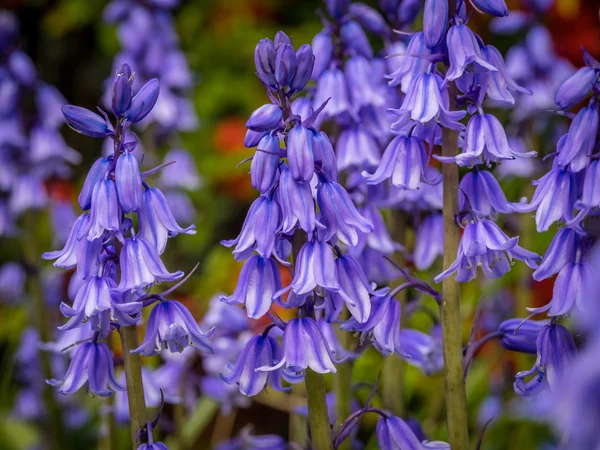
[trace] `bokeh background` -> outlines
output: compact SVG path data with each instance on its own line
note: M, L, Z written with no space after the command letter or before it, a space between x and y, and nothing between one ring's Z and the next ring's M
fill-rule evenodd
M189 271L198 261L199 269L180 291L179 297L198 319L203 316L213 295L233 292L240 267L219 241L236 236L254 195L248 174L249 165L235 166L253 153L243 146L246 119L254 109L266 101L265 91L254 73L253 50L259 39L273 36L280 28L292 37L296 46L309 42L322 27L315 10L322 6L319 0L184 0L172 11L181 45L196 79L190 95L199 121L196 131L181 133L179 146L191 153L201 179L201 187L188 193L194 205L197 234L172 240L165 256L167 266ZM115 27L101 21L106 0L0 0L1 7L17 14L21 29L20 46L35 62L39 78L57 87L70 103L92 109L99 104L119 46ZM467 388L472 422L482 424L490 417L496 417L487 434L484 449L552 449L553 437L539 410L529 411L526 404L516 399L511 387L514 373L531 365L524 357L508 354L492 344L485 348L472 370ZM21 382L16 362L23 331L31 320L27 298L15 300L0 292L0 449L42 448L45 435L33 422L14 408ZM247 424L253 424L257 433L288 434L289 411L295 406L290 399L270 393L260 397L248 407L239 409L233 417L220 413L215 403L203 398L198 409L187 418L194 448L210 448L211 443L235 434ZM557 54L580 66L580 44L597 57L600 53L599 5L597 0L558 0L546 18ZM443 438L444 407L441 375L426 376L408 367L406 381L407 415L419 419L426 432ZM543 305L551 298L552 281L534 285L518 269L504 278L488 297L490 321L516 305ZM75 201L88 167L101 155L101 142L76 134L65 127L61 130L68 144L83 156L69 180L51 180L45 188L55 201ZM89 408L89 415L64 444L65 450L97 446L98 400L82 394L81 399ZM519 224L522 246L543 254L552 234L536 236L531 217L524 214ZM383 363L383 357L371 350L357 361L353 380L374 382ZM20 225L38 240L40 253L52 249L48 214L39 214L34 222ZM503 52L522 36L496 36L487 32L487 20L476 14L474 29ZM0 263L23 259L23 240L0 238ZM531 194L528 181L514 178L502 181L510 201ZM473 283L464 288L465 315L472 316L475 302L488 293ZM374 449L374 422L364 421L360 436ZM551 151L552 143L546 144L542 133L536 149L543 154ZM117 429L123 448L127 448L127 427ZM155 149L152 156L160 160L169 148L168 144ZM49 322L59 323L58 309L47 314ZM519 1L507 1L511 10L520 8ZM365 399L369 389L356 391L358 396ZM178 412L167 407L166 414L172 417ZM57 290L66 290L67 280ZM40 268L51 266L40 261ZM465 325L465 337L471 331Z

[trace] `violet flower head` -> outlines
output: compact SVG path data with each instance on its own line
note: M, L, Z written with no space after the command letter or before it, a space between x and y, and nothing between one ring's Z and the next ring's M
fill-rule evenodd
M427 334L417 330L411 329L401 329L398 336L398 340L396 344L396 353L398 354L410 364L420 369L424 374L429 375L439 372L443 370L444 364L441 337L441 330L434 329L432 335Z
M399 450L416 450L433 449L446 450L450 448L448 444L440 441L436 441L430 442L426 441L420 442L412 428L404 421L396 416L388 415L382 416L377 423L376 432L378 446L382 449Z
M257 369L270 366L275 362L279 362L282 357L280 346L275 338L261 334L250 339L243 350L240 354L234 366L225 374L221 374L221 378L228 384L238 384L240 392L244 395L252 397L260 393L265 387L268 382L274 389L281 391L284 390L281 384L281 370L271 371L262 371Z
M358 231L365 233L373 231L373 224L359 213L353 203L348 193L341 185L334 181L322 181L319 185L317 191L317 202L322 214L321 220L326 227L324 231L325 235L324 239L328 240L336 235L343 242L348 245L353 246L357 245L358 241Z
M524 321L518 318L514 318L502 322L498 328L501 333L500 342L505 349L522 353L535 354L537 350L537 338L541 330L550 322L546 320L538 321L534 321L530 320Z
M159 255L163 253L166 247L168 238L172 238L179 234L196 234L195 225L191 225L183 229L177 222L163 193L158 188L149 188L144 191L142 199L141 211L139 216L140 224L140 236L152 244L156 249Z
M341 362L336 360L323 334L314 319L308 317L291 319L286 325L283 336L283 358L273 366L267 366L257 369L264 371L272 371L277 370L283 367L291 371L299 372L309 368L318 373L336 373L336 368L334 363Z
M306 183L300 183L293 178L290 170L286 167L282 167L281 173L279 179L278 197L281 205L282 221L282 227L281 231L285 234L292 235L297 226L303 230L310 236L316 227L324 228L322 224L316 220L315 209L315 203L312 190L310 184Z
M448 12L449 8L448 4L448 0L426 0L425 3L423 17L423 31L425 43L428 48L433 49L441 42L445 35L448 22Z
M594 71L594 68L586 66L578 70L564 81L557 90L555 96L555 103L563 110L567 110L575 106L586 98L591 91L594 85L598 80L597 67Z
M512 259L523 260L531 268L537 268L537 263L541 258L536 254L518 246L518 237L510 238L493 222L484 219L467 224L460 241L456 260L443 272L434 278L436 284L456 272L456 280L460 282L467 282L473 279L476 274L477 267L480 266L487 277L491 279L500 277L509 271Z
M514 385L515 392L522 397L534 396L546 389L555 390L560 387L558 383L566 369L571 366L577 355L577 350L572 335L566 328L559 324L552 323L547 325L539 332L536 343L537 349L537 359L534 367L530 370L517 373ZM529 381L526 381L526 377L533 376Z
M415 267L419 270L426 270L431 267L437 258L443 254L443 218L441 214L433 214L425 217L419 227L415 239L415 244L413 256Z
M517 158L529 158L535 156L536 152L521 153L513 150L509 145L506 134L499 120L493 114L477 114L472 116L467 125L464 142L463 151L455 157L450 157L434 156L439 160L443 162L455 162L460 166L471 166L485 162L488 166L493 162L499 162L503 160L511 160Z
M120 261L121 271L121 278L118 287L121 290L132 290L141 289L158 282L169 281L175 281L183 276L183 271L178 271L171 273L167 270L164 264L161 260L156 249L152 244L142 237L136 237L125 239L121 253Z
M561 221L569 222L573 217L573 212L579 191L580 182L576 175L566 169L555 166L551 170L540 179L535 182L536 189L530 203L525 203L513 204L515 211L520 212L530 212L536 209L536 228L538 232L542 232L547 231L554 222Z
M447 43L450 62L450 66L446 75L446 79L452 81L462 76L466 68L471 64L479 70L496 72L498 69L489 63L483 58L479 44L476 35L470 30L468 26L462 23L461 19L457 19L457 23L449 29L446 39Z
M240 273L238 283L234 292L230 297L222 296L221 300L230 304L244 304L248 317L256 319L263 317L268 311L271 306L273 297L282 289L282 286L279 269L275 261L271 258L264 258L259 255L254 255L246 261Z
M424 178L428 160L428 156L423 141L415 136L404 136L400 135L395 137L388 145L385 150L376 171L372 175L365 171L362 174L367 184L371 185L375 184L379 184L386 180L391 178L392 184L396 187L404 189L417 189Z
M279 204L274 198L270 197L260 196L252 205L248 212L239 236L235 240L223 241L222 244L228 247L235 245L234 255L242 259L250 252L254 249L264 258L270 257L274 250L276 233L279 231L281 224L281 214Z
M333 250L326 242L320 241L309 241L303 246L298 254L294 277L290 285L276 293L274 297L279 297L284 293L291 289L298 295L308 294L318 287L333 292L337 292L341 289L338 281L337 270L335 264Z
M166 349L172 352L181 352L188 346L193 346L205 353L212 353L212 348L207 338L212 334L214 329L204 334L187 308L179 302L174 300L161 300L152 310L149 316L145 339L138 348L131 351L146 356L151 356L161 352Z
M366 337L370 338L377 349L385 354L391 354L397 350L400 337L400 322L401 308L400 303L390 296L386 296L380 297L371 297L371 313L367 321L362 323L353 317L339 327L344 330L359 331L362 335L361 341Z
M470 211L481 217L488 217L500 213L510 214L513 210L512 203L508 202L498 182L491 172L483 170L476 170L468 172L464 175L460 182L459 189L459 210L464 210L468 204Z
M89 390L93 395L106 396L111 395L113 391L122 390L126 388L119 384L115 377L114 370L114 366L111 353L106 344L91 342L82 343L75 353L63 380L47 380L48 384L58 388L58 392L65 395L70 395L77 391L88 382Z

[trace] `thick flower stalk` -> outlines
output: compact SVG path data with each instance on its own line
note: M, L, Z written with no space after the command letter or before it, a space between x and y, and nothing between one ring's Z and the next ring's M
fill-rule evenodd
M54 266L66 269L77 268L70 282L73 304L61 303L61 313L69 319L60 330L85 329L87 333L70 344L79 345L63 381L52 381L64 395L75 392L88 382L90 391L98 395L108 395L125 387L114 377L112 353L100 341L116 329L121 333L132 442L135 447L140 430L146 422L146 406L139 354L152 355L165 351L180 352L188 346L193 346L204 352L211 352L211 347L207 340L209 333L203 333L185 306L176 301L164 298L174 287L162 294L148 294L156 283L176 281L184 276L182 271L169 272L159 257L165 249L167 239L180 234L194 234L194 226L182 228L175 219L163 194L156 188L151 188L145 179L161 167L142 173L138 162L137 137L131 131L131 126L143 120L151 111L159 96L159 80L151 79L136 92L132 87L135 76L128 64L122 64L113 81L111 107L115 120L111 122L107 114L99 108L100 115L76 106L66 105L61 109L69 126L79 133L96 138L109 138L113 143L113 153L96 161L92 166L83 185L78 201L83 212L74 223L64 249L43 254L44 259L55 259ZM136 328L142 308L156 303L150 314L144 341L138 345Z

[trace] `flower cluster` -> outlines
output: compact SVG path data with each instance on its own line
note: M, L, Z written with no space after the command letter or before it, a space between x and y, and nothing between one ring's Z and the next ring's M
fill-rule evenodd
M60 310L69 320L58 329L76 332L64 344L77 346L64 379L48 381L64 394L72 394L86 384L92 394L104 396L126 388L115 375L113 354L102 341L113 330L136 325L140 322L142 308L157 303L150 312L144 342L130 351L144 355L153 355L164 351L179 352L191 345L204 352L213 351L207 339L210 333L203 333L187 308L178 301L165 299L178 285L160 294L149 294L150 287L160 282L179 280L183 275L182 271L169 272L160 258L168 239L179 234L194 234L194 225L183 228L177 223L162 192L148 184L146 179L162 167L142 172L138 160L137 139L130 126L143 120L153 108L159 95L159 81L153 78L135 92L132 86L135 75L127 64L122 64L113 81L111 108L116 121L111 122L106 112L99 108L100 115L86 109L70 105L62 107L65 119L72 129L87 136L112 139L114 147L113 154L98 159L91 167L78 198L79 205L84 212L78 217L62 250L46 253L43 258L55 260L54 266L66 269L76 268L69 287L72 304L61 303ZM158 374L146 372L144 376L149 406L159 406L158 387L151 391ZM172 395L171 400L180 401L177 395ZM153 443L149 435L149 447Z

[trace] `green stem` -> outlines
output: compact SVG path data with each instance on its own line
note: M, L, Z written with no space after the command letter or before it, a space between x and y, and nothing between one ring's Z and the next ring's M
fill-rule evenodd
M337 365L337 372L333 379L336 402L335 401L336 415L336 429L338 429L346 418L351 415L352 389L352 362L349 360ZM341 345L345 348L349 348L353 341L352 336L347 332L339 331L338 336ZM349 450L351 447L351 440L346 438L338 448L338 450ZM348 311L344 309L340 315L340 320L343 321L348 318Z
M305 383L307 394L307 398L309 417L309 424L311 435L312 448L318 450L333 450L332 434L329 422L328 411L326 400L326 389L323 375L317 373L308 368L305 375Z
M443 296L441 307L441 316L443 339L445 390L448 435L450 444L453 450L467 450L469 445L467 408L462 359L463 346L462 341L462 325L460 311L460 288L458 282L452 277L448 277L443 280L442 290ZM458 166L454 164L444 164L442 168L443 178L443 206L444 240L443 265L445 269L450 266L456 257L459 241L459 230L455 223L454 218L458 211L458 193L459 177ZM458 149L458 131L443 128L442 135L442 156L456 156ZM454 83L449 83L450 110L455 110L457 90ZM451 1L450 10L455 10L455 1Z
M137 347L138 343L137 330L136 326L120 327L120 333L122 346L127 389L130 418L130 425L132 448L136 450L139 445L138 432L145 424L147 416L142 377L140 356L130 352Z

